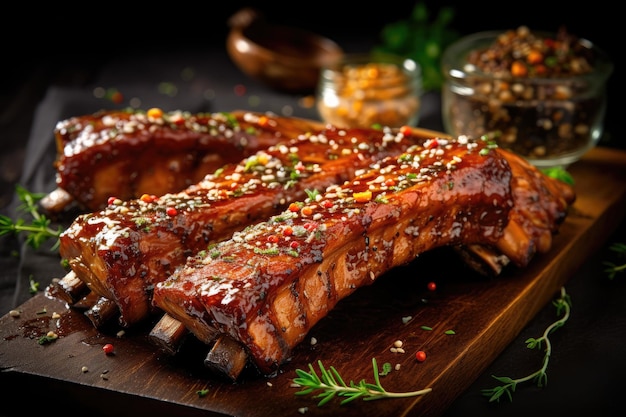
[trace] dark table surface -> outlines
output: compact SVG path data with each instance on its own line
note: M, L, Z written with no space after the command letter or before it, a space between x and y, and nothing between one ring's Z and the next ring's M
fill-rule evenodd
M169 111L178 109L196 112L244 109L317 119L319 115L306 97L276 92L246 77L231 62L224 47L226 17L240 6L234 4L211 17L189 19L191 26L204 22L206 30L191 28L181 24L166 26L167 20L159 22L159 31L132 31L123 17L113 16L118 22L106 30L107 36L96 36L94 31L77 31L70 37L68 27L50 25L50 36L40 38L41 49L18 42L11 47L29 52L9 70L11 78L4 78L0 106L0 213L14 215L14 184L28 184L33 192L51 191L51 167L42 169L40 164L48 164L51 158L52 130L58 120L107 108L137 107L146 108L157 106ZM519 335L449 408L446 417L467 415L524 416L534 414L614 416L626 412L620 389L626 370L626 274L618 274L613 280L607 277L602 263L615 255L607 248L613 243L626 241L626 222L616 222L614 233L597 253L588 258L565 286L573 301L572 315L566 325L552 335L553 353L550 359L547 387L539 388L531 383L519 385L512 402L488 403L479 390L495 385L491 375L523 376L539 368L541 358L529 359L525 342L530 337L538 337L555 318L554 306L546 305ZM38 270L32 254L19 258L14 254L26 252L22 241L4 237L0 241L0 315L28 299L27 282L29 274L51 278L50 271ZM363 19L354 19L354 31L345 30L346 17L324 20L318 12L302 21L324 34L334 37L347 52L366 51L376 42L381 25L402 17L412 8L404 5L397 9ZM570 24L578 33L608 47L609 37L600 26L612 19L610 8L600 12L593 10L586 27L566 13L561 14L551 9L553 21ZM609 105L602 145L624 149L624 138L617 136L617 69L610 82ZM441 131L440 99L436 91L424 95L419 127ZM496 24L491 21L472 27L466 22L459 25L465 32L530 24L528 14L509 16ZM97 87L121 92L124 100L118 104L93 94ZM190 35L196 42L175 41L175 34L183 39ZM203 32L207 41L197 42Z

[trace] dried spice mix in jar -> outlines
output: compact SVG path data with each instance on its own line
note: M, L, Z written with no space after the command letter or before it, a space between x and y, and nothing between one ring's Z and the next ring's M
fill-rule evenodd
M451 135L490 136L502 147L520 154L538 167L566 166L580 158L587 150L596 145L602 135L604 115L606 110L606 82L613 69L611 61L598 47L586 40L578 38L562 28L554 35L530 31L525 25L516 29L503 32L483 32L463 38L447 48L443 55L442 66L446 79L442 93L442 113L445 128Z
M317 90L317 108L321 118L326 122L343 127L370 127L376 125L399 127L404 125L415 126L419 120L420 100L422 84L421 69L415 61L401 57L383 54L348 54L341 60L322 69Z

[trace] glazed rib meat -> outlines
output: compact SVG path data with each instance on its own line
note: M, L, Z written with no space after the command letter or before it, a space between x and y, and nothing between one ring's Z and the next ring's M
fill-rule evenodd
M546 251L552 245L549 237L556 232L575 196L572 188L542 174L518 157L483 142L462 137L457 140L432 139L401 154L379 161L350 181L328 187L325 193L308 198L266 221L252 225L221 242L209 251L189 258L185 265L155 287L153 303L187 328L202 342L209 344L225 335L241 345L251 361L262 373L270 374L287 361L293 348L302 341L312 327L340 301L394 267L409 262L421 253L440 246L471 245L492 248L520 266L525 266L536 252Z
M120 324L129 326L142 320L156 311L150 303L154 285L165 279L185 262L186 258L199 252L212 253L209 248L212 243L225 239L250 224L264 220L285 208L289 202L305 199L307 191L322 190L332 184L341 183L353 177L355 172L388 155L400 153L412 144L425 140L422 136L388 130L360 129L343 130L330 127L310 134L304 134L256 153L243 160L239 164L227 165L186 190L157 197L148 195L132 200L112 199L104 210L79 216L65 231L60 238L60 255L68 260L73 273L96 294L116 303L120 313Z
M99 210L105 207L110 196L115 196L123 200L138 198L144 194L161 195L182 190L200 181L207 174L228 163L237 163L243 158L279 142L312 130L315 124L301 119L262 115L246 112L191 114L183 111L163 112L157 109L146 111L133 110L103 111L91 115L79 116L58 122L54 132L58 156L55 162L57 190L51 193L42 203L45 209L58 212L67 207L72 200L84 210L91 211Z

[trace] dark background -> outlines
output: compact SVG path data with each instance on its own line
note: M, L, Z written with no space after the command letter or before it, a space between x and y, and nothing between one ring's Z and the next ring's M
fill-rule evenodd
M3 41L0 47L2 79L0 86L0 122L12 139L2 141L5 152L11 152L25 140L16 128L28 128L34 106L50 84L86 85L98 75L99 70L109 63L126 56L155 55L166 52L192 50L200 52L212 48L223 48L228 30L227 19L244 6L253 7L263 13L268 21L279 24L298 26L326 36L336 41L349 52L352 45L373 45L379 42L383 25L407 18L415 6L415 1L386 0L379 2L318 0L289 2L243 1L205 2L195 5L185 2L176 2L160 5L141 2L107 3L97 2L77 8L49 2L36 7L26 2L13 4L13 13L5 13L5 21L0 30ZM495 2L421 0L434 19L441 7L453 7L456 14L450 26L461 35L490 29L507 30L526 24L533 30L555 31L563 25L573 34L589 39L605 50L616 62L615 71L609 82L605 140L611 140L618 128L616 124L621 104L617 100L623 85L618 86L624 23L616 3L605 0L580 2L527 0L514 2L503 0ZM8 163L17 164L23 157L18 152Z

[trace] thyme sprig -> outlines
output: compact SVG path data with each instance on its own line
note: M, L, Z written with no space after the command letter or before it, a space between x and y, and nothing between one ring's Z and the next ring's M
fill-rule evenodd
M386 391L381 385L377 363L374 357L372 363L374 374L374 383L369 383L362 379L358 384L352 381L346 384L338 371L332 366L328 369L325 368L321 361L318 361L321 377L317 373L312 364L309 364L310 373L299 369L295 370L298 376L293 382L304 389L295 393L297 395L307 395L322 390L313 398L319 398L318 406L322 406L336 397L345 397L340 404L343 405L361 397L364 401L375 400L386 398L404 398L423 395L432 391L432 388L426 388L418 391L404 392L399 393Z
M49 239L53 238L57 239L51 250L56 250L59 245L59 240L62 230L61 226L54 230L50 225L52 221L39 212L38 203L45 195L41 193L34 193L30 192L20 185L16 185L16 194L22 203L16 210L29 214L33 217L29 224L23 217L14 221L9 217L4 215L0 215L0 236L10 234L26 233L27 236L26 241L28 245L35 249L39 248L43 243Z
M624 258L624 263L619 264L609 261L602 262L606 266L605 271L608 275L608 279L613 279L619 273L624 273L626 270L626 243L613 243L608 249L616 253L620 257Z
M562 287L559 298L553 301L553 305L557 308L557 315L562 315L560 319L554 322L546 328L542 336L538 338L530 338L525 341L528 348L532 349L536 348L541 349L543 343L545 343L545 354L543 359L541 368L534 372L524 377L515 379L508 377L500 377L493 375L495 379L503 384L496 387L482 390L482 394L489 397L489 402L498 401L505 393L509 400L512 401L512 395L518 384L534 380L539 388L547 385L547 370L552 350L551 342L549 336L553 331L564 325L569 318L571 309L571 300L564 287Z

